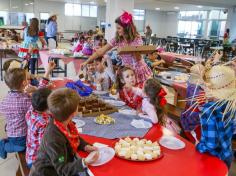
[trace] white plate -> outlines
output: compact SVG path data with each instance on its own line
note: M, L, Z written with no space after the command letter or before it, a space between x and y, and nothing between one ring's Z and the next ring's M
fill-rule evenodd
M124 106L126 103L122 101L110 100L104 100L105 102L111 105L119 107L122 106Z
M79 128L83 127L85 124L85 122L81 120L77 119L73 119L73 120L76 124L76 127Z
M134 120L136 119L132 120L131 125L136 128L139 128L148 129L152 127L152 123L146 121L142 119L138 120Z
M122 109L118 111L120 112L119 113L125 114L128 115L137 115L137 111L133 110L126 109Z
M176 150L183 149L185 147L185 143L179 139L173 136L163 136L159 141L160 145L169 149Z
M104 164L108 162L114 157L115 153L114 149L110 147L102 147L104 148L100 148L98 149L99 153L99 157L97 161L94 163L90 165L94 166L99 166Z
M104 95L108 93L107 91L102 91L94 90L93 93L97 95Z

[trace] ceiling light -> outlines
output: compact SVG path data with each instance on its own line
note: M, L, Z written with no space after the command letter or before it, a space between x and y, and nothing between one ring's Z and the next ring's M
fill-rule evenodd
M178 10L180 8L178 7L174 7L174 9Z
M199 6L201 5L197 6L198 8L202 8L204 6Z
M28 6L30 4L26 3L25 6Z
M19 7L17 6L13 6L12 9L17 9Z
M96 4L95 3L94 1L92 1L88 3L92 4Z
M160 8L155 8L155 10L160 10Z
M35 3L32 2L29 4L33 5Z

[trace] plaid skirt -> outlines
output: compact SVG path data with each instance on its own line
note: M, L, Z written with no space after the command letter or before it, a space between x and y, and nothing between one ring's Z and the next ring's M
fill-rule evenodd
M18 57L25 59L35 58L39 58L39 48L37 43L33 42L23 42L19 50ZM33 48L31 53L29 53L29 49L32 48Z

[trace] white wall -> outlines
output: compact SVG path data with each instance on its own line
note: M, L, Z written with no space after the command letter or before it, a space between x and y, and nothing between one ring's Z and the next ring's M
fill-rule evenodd
M58 30L62 32L68 30L82 30L82 31L90 29L95 29L95 26L99 23L98 20L105 20L105 7L98 7L98 18L90 17L77 17L65 16L64 11L65 13L65 3L63 2L55 2L40 0L35 0L34 8L35 16L39 18L39 14L43 12L57 14L58 16L58 21L57 19L58 25Z
M157 34L157 37L176 36L177 32L178 22L178 14L174 12L175 13L164 12L152 10L146 10L145 19L145 26L148 25L151 27L153 34Z

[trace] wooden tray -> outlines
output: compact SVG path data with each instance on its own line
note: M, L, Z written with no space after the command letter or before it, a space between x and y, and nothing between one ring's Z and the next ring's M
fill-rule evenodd
M156 51L156 46L127 46L125 47L121 47L117 49L117 53L120 54L126 54L137 53L135 52L142 54L146 54L151 53L155 51Z
M101 111L97 112L93 112L80 115L83 117L93 117L98 116L102 114L106 115L111 114L115 112L118 112L118 109L114 108L110 110Z

